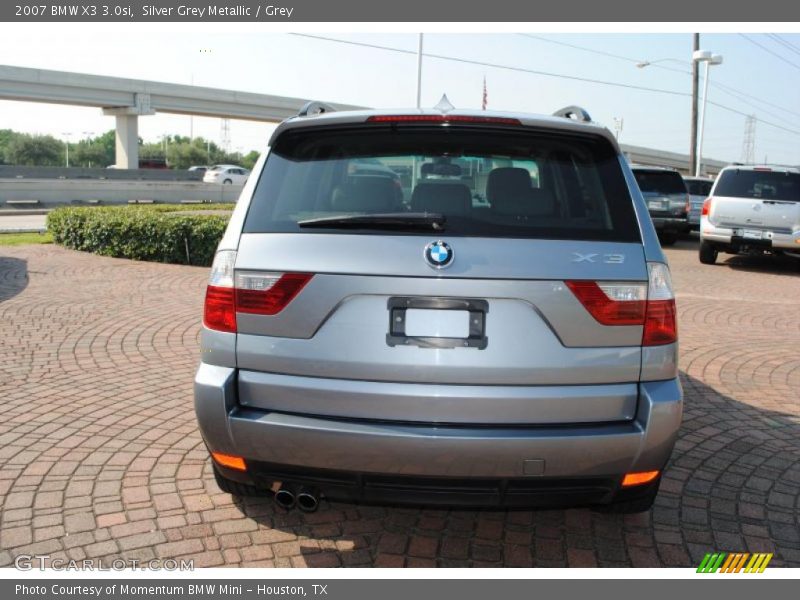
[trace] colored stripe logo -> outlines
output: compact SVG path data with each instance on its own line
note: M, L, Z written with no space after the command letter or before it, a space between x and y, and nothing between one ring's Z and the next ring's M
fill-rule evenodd
M748 573L763 573L773 556L773 553L707 553L701 562L696 572L701 573L737 573L741 572Z

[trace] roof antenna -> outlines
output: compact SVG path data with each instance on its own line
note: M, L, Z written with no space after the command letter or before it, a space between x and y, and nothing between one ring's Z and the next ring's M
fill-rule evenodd
M434 106L434 110L437 110L445 115L456 108L451 104L445 93L442 97L436 106Z

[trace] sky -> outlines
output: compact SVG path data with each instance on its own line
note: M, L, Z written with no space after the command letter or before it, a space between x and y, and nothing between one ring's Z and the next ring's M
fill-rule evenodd
M384 108L414 106L416 99L417 34L410 33L290 33L151 31L93 29L77 36L68 28L44 31L5 24L0 40L0 64L172 82ZM566 105L578 104L611 130L621 121L620 142L688 154L689 141L691 33L645 34L619 33L548 34L518 33L468 34L424 33L424 54L422 73L422 106L434 106L444 92L457 108L480 108L485 77L490 110L550 113ZM701 35L701 47L723 55L723 64L711 68L703 156L720 160L741 161L746 115L755 114L755 160L800 165L800 34L714 33ZM114 120L95 108L0 101L0 127L76 140L114 128ZM158 141L164 133L201 136L221 142L221 119L159 114L139 118L139 133L147 141ZM263 150L273 125L234 120L230 121L231 151ZM636 68L639 61L652 61L650 67Z

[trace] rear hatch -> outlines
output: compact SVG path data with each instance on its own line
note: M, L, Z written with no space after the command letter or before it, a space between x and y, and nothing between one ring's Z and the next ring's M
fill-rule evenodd
M410 421L549 423L628 420L634 417L641 364L642 319L626 310L645 299L648 273L635 214L614 145L602 135L558 134L505 125L459 123L435 126L407 121L333 127L309 127L286 131L275 141L248 210L235 261L237 284L257 299L237 308L237 361L242 405L353 418L387 418ZM295 277L268 311L259 308L257 296L285 277Z
M678 172L661 170L634 169L634 175L644 198L651 216L656 217L684 217L687 213L688 192L684 181Z
M713 223L718 226L740 229L743 236L751 231L771 231L777 233L790 234L800 228L800 173L768 168L756 168L754 169L727 169L722 172L713 191L712 211L711 218Z
M685 183L689 193L690 201L690 217L694 222L698 222L704 201L709 195L713 184L713 180L690 179L686 179Z

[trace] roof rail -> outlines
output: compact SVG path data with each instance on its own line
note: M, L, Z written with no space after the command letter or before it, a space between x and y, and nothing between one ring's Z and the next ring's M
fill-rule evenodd
M553 113L553 116L571 119L581 122L593 122L588 112L581 107L572 105L563 108Z
M322 102L314 101L310 101L301 108L298 114L299 117L314 116L325 113L331 112L335 112L335 108Z

